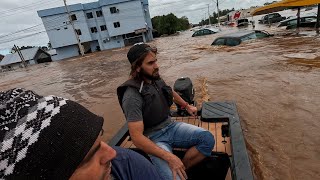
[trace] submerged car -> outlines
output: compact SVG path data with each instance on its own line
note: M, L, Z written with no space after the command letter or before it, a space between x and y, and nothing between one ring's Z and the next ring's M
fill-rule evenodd
M315 15L307 15L305 16L301 16L300 19L300 27L315 27L317 22L317 16ZM280 25L279 23L278 27L287 26L287 30L288 29L296 28L297 26L297 17L292 17L290 18L280 22Z
M227 35L219 37L216 39L214 41L211 45L221 45L232 46L236 46L240 44L244 41L254 39L266 38L267 37L273 36L274 35L267 33L269 32L258 30L249 30L245 31L241 31Z
M266 15L262 17L259 21L260 24L263 24L276 23L286 19L286 17L282 16L278 13L272 13L267 15Z
M247 19L238 19L237 22L237 27L247 27L249 24L249 20Z
M214 34L218 32L220 30L213 28L205 28L195 31L193 35L191 36L193 37L197 36L201 36L205 35Z

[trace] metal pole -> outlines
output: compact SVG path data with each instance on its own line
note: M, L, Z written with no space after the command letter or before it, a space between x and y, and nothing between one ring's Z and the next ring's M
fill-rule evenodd
M207 4L208 6L208 11L209 21L209 25L211 25L210 15L209 8L209 4Z
M219 1L217 0L217 9L218 21L218 25L220 28L220 22L219 9Z
M19 46L18 48L15 44L14 47L19 56L24 67L26 67L27 66L24 58L19 48Z
M301 8L299 7L298 6L297 20L297 27L299 30L300 26L300 12Z
M82 56L84 56L84 51L82 46L80 42L80 39L76 31L75 32L75 28L72 20L70 14L70 12L66 3L66 0L62 0L64 1L65 8L67 12L69 20L74 32L75 36L77 40L77 45L78 43L79 49L80 51Z
M320 4L318 4L318 8L317 19L316 30L319 35L320 20Z

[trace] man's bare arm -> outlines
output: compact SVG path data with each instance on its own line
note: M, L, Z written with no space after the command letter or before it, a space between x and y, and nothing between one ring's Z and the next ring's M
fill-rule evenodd
M174 101L177 105L178 104L183 107L187 110L189 114L195 116L197 113L197 108L194 106L190 105L185 101L181 98L181 97L177 92L173 91L173 95Z

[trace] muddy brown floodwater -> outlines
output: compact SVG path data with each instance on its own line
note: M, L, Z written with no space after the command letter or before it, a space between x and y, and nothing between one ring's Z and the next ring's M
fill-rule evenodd
M292 31L280 30L272 26L271 28L265 28L275 34L274 37L247 42L235 47L214 47L210 46L214 38L220 35L218 34L192 38L192 31L183 31L180 35L156 39L151 44L156 45L159 51L158 59L162 76L171 86L178 77L189 76L197 87L206 78L208 95L212 101L220 101L231 100L236 101L248 150L256 179L320 179L320 89L320 37L315 35L315 31L302 30L298 36ZM105 119L104 128L107 132L104 138L107 142L125 122L124 117L117 101L116 88L129 77L129 63L125 57L129 47L125 48L89 54L84 57L46 64L33 65L27 68L8 72L0 73L0 90L7 90L14 87L21 87L33 90L43 95L53 94L71 99L80 103ZM221 34L237 29L227 28Z

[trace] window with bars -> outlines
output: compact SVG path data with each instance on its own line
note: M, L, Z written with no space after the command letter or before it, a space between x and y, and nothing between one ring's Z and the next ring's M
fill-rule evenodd
M96 12L97 17L99 17L103 16L103 14L101 10L97 11Z
M91 32L92 33L97 33L98 32L96 27L92 27L90 28Z
M71 20L73 21L77 20L77 18L75 14L71 14L73 15L70 15Z
M93 13L91 12L87 13L86 14L87 18L89 19L93 18Z
M118 9L115 7L110 7L110 12L111 14L118 13L119 13L119 9Z
M101 31L106 31L107 30L107 26L105 25L101 25L103 26L100 26Z
M115 28L119 28L120 26L120 22L115 22L113 23Z

